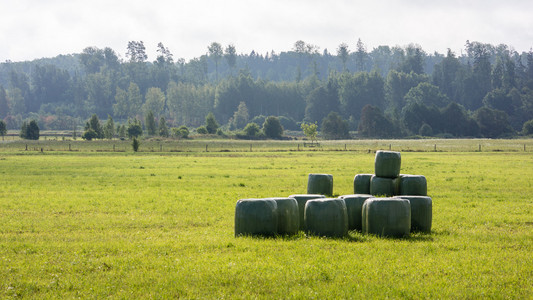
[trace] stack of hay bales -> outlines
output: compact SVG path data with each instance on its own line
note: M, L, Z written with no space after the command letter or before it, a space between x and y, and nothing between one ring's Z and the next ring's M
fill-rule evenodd
M377 151L375 158L375 174L359 174L354 177L354 194L370 194L376 197L388 197L386 198L368 198L362 210L362 229L364 233L371 233L388 236L398 236L405 232L405 221L399 221L406 219L406 214L404 206L409 205L410 223L408 232L417 231L429 233L431 231L432 209L432 202L431 198L427 196L427 181L424 175L416 175L400 174L401 162L401 155L399 152L387 151ZM390 229L393 223L402 223L402 230ZM403 204L396 203L395 201L401 201L405 200ZM377 228L375 224L382 224L382 227ZM374 216L375 213L380 216ZM381 217L381 221L377 220Z
M327 198L323 195L331 196L333 192L333 176L329 174L309 174L308 181L307 194L297 194L284 198L242 199L237 202L235 213L235 235L258 235L262 236L295 235L301 230L310 235L333 237L345 237L351 229L367 234L372 234L391 237L403 237L414 231L430 233L432 218L432 200L427 195L427 182L425 176L400 174L401 156L400 152L384 151L377 151L375 159L375 174L359 174L354 177L354 194L341 196L337 198Z

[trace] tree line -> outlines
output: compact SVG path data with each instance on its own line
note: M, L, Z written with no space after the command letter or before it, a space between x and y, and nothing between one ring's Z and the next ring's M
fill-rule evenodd
M506 45L493 45L468 41L460 55L453 52L428 54L420 46L413 44L402 47L380 46L369 51L359 39L353 52L345 42L332 52L298 40L289 52L237 54L235 45L224 46L215 42L206 47L207 53L191 60L175 59L171 51L160 42L157 46L157 59L149 62L143 41L129 41L124 60L111 48L86 47L82 53L28 62L7 62L0 64L0 117L8 129L20 129L23 124L36 119L42 129L76 130L94 115L102 119L110 118L123 125L138 122L146 129L148 120L173 128L202 126L210 112L226 131L241 131L251 122L261 127L267 116L276 116L285 130L299 130L302 123L317 124L320 132L335 128L328 138L346 138L356 130L359 137L402 137L415 135L449 137L508 137L521 133L528 134L526 123L533 118L533 51L519 53Z

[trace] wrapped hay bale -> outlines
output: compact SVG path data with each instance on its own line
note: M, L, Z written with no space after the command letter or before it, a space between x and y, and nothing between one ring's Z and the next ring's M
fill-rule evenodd
M242 199L237 201L235 212L235 236L248 235L273 236L277 234L278 226L278 219L277 204L275 200L269 199Z
M410 201L411 213L411 231L414 232L418 231L419 232L430 233L432 224L432 198L425 196L420 196L403 195L394 198L406 199Z
M348 218L348 230L353 230L362 231L362 208L365 201L370 198L373 198L373 196L368 194L356 194L352 195L345 195L338 197L344 200L346 205Z
M391 197L399 194L399 185L400 181L399 178L386 178L377 176L373 176L371 179L370 190L370 194L376 196L380 196Z
M410 195L427 196L427 181L424 175L409 175L401 174L400 177L400 190L399 195Z
M309 174L308 179L307 194L316 194L327 195L329 196L333 194L333 176L329 174Z
M312 235L330 237L345 237L348 233L348 219L345 201L342 199L324 198L326 199L315 199L307 201L305 208L305 225L307 234Z
M269 198L275 201L277 205L278 223L278 227L277 232L281 235L290 235L297 234L299 230L299 212L297 200L293 198Z
M411 210L409 200L398 198L369 198L363 203L362 220L362 232L366 234L372 234L389 237L401 237L409 235L411 224Z
M356 174L354 178L354 194L370 194L370 182L373 175L374 174Z
M295 198L298 204L299 214L299 229L301 230L305 230L304 214L305 206L308 200L323 198L325 198L325 196L317 194L297 194L293 195L290 195L289 198Z
M375 158L375 172L376 176L380 177L389 178L396 178L400 175L401 160L401 156L400 152L388 151L377 151Z

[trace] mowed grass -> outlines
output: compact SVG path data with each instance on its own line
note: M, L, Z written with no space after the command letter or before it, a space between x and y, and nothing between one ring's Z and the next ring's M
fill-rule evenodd
M428 192L433 199L433 229L431 234L413 234L408 239L389 239L363 235L353 231L347 239L308 238L302 233L295 237L264 238L234 237L234 210L237 199L282 196L305 192L308 173L328 173L334 175L334 194L353 194L353 176L359 173L373 173L374 153L326 152L157 153L133 153L3 152L0 156L0 298L53 298L279 298L531 298L533 291L533 154L524 152L464 153L402 153L402 173L426 175L428 182Z

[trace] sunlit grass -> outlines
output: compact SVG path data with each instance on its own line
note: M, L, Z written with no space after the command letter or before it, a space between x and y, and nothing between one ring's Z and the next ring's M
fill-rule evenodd
M428 182L428 192L433 199L433 230L431 234L416 234L407 239L384 239L353 232L345 239L307 238L303 235L270 239L252 238L235 238L233 230L235 204L238 199L279 196L305 192L308 173L328 173L334 176L334 194L352 194L354 174L373 172L374 154L361 152L211 152L141 153L59 152L31 153L16 151L0 153L0 288L2 297L51 298L177 298L498 298L529 298L532 292L533 264L533 190L532 183L533 155L524 152L458 153L402 153L402 173L426 175Z

